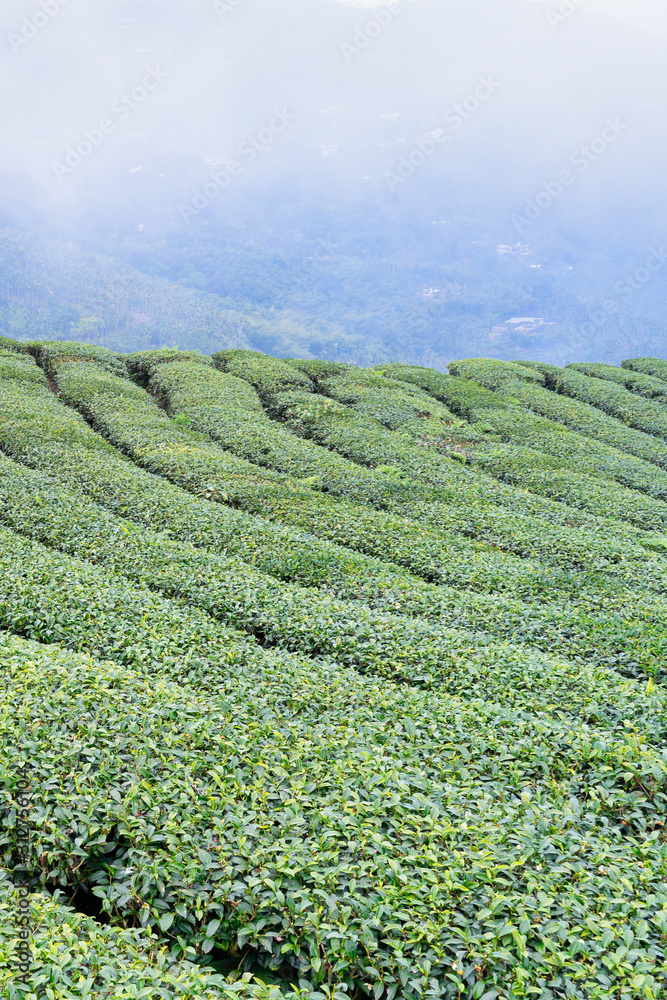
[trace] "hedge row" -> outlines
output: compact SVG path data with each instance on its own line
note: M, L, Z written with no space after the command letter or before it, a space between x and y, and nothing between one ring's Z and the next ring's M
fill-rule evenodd
M532 559L536 556L551 564L619 573L640 583L663 588L664 564L647 560L642 535L616 522L587 516L555 503L497 483L498 488L510 492L517 511L523 506L554 511L565 527L510 511L504 512L480 494L481 486L475 485L457 498L450 494L447 503L395 502L391 508L395 516L356 507L283 482L270 483L246 472L256 467L199 439L200 435L175 428L150 397L128 381L106 374L93 365L65 364L56 376L66 398L80 407L102 433L144 466L201 495L240 506L254 513L302 528L371 555L383 555L419 573L424 540L442 538L442 545L455 551L462 543L447 543L446 531ZM399 555L386 547L386 540L399 535ZM407 563L403 554L406 546L416 554ZM305 398L327 402L324 397L312 395ZM571 526L583 521L584 527Z
M441 456L437 458L417 446L407 434L391 434L386 427L412 425L428 415L440 421L443 427L454 420L447 408L437 407L423 392L407 390L401 383L378 374L352 369L333 379L320 379L318 388L329 396L350 401L351 406L336 406L312 395L312 385L302 398L297 393L283 394L280 390L287 380L288 365L250 352L228 352L240 375L259 387L273 413L287 420L292 430L337 453L341 453L359 464L369 466L385 476L392 476L414 494L405 501L431 499L423 496L423 483L446 488L446 501L476 506L478 491L483 488L486 498L522 511L532 505L524 493L518 494L502 489L491 479L476 480ZM639 516L634 508L642 502L622 494L606 500L612 516L623 516L630 507L630 518L636 522L645 510ZM249 440L246 454L255 457L261 446L261 429L258 425L256 438ZM264 432L269 442L269 460L275 462L277 449L270 446L279 435L265 427ZM199 412L192 386L185 402L191 404L186 413ZM545 505L533 500L532 507L538 516L545 513ZM225 446L233 442L233 425L223 435ZM560 502L564 499L560 482L553 490ZM663 523L654 512L652 527L662 528ZM463 497L451 493L451 486L463 488ZM553 517L563 513L552 506L546 512ZM577 499L586 492L577 487ZM387 492L383 483L381 497ZM343 481L337 489L347 487ZM368 415L377 410L377 417Z
M295 366L275 358L257 352L245 350L226 350L212 355L213 361L220 370L243 379L254 387L261 397L265 398L282 391L314 391L314 385L310 378Z
M424 390L392 378L380 371L357 368L333 377L321 380L319 386L321 392L364 415L378 420L386 427L393 430L416 426L433 421L444 426L457 423L453 414L443 405L438 403Z
M488 554L452 547L448 556L440 548L441 564L436 563L436 547L423 553L433 571L439 565L456 587L434 587L381 562L313 537L195 498L123 460L74 414L59 404L49 392L44 399L6 388L0 394L0 445L17 458L57 475L73 491L81 491L122 518L168 531L172 537L225 554L234 554L273 576L319 588L345 599L358 599L379 610L424 617L447 625L486 630L493 634L527 642L542 649L561 648L581 656L602 656L606 662L652 667L660 651L654 622L662 617L649 595L614 588L606 577L602 588L583 578L563 578L496 553ZM559 594L557 603L544 603ZM470 591L492 591L489 596ZM60 500L69 508L72 499Z
M536 362L521 362L521 365L537 369L545 376L547 386L553 391L561 393L591 404L632 427L662 438L667 437L667 410L658 402L640 397L621 386L602 379L589 377L571 369L565 369Z
M0 520L14 531L54 548L101 565L157 592L186 600L190 606L201 607L220 621L258 637L262 643L308 653L329 655L358 669L403 677L421 684L459 687L458 673L452 666L452 656L477 663L480 648L485 663L506 653L489 644L491 635L546 651L556 648L624 668L653 672L667 646L667 603L643 592L608 589L604 602L584 589L576 599L552 604L520 602L509 597L473 595L422 584L407 577L388 576L381 565L374 585L375 611L356 601L349 603L314 590L285 583L236 558L224 557L130 524L56 484L51 478L0 458Z
M622 362L622 368L646 374L663 380L667 380L667 362L663 359L643 358L637 359L629 359Z
M283 1000L284 994L277 986L268 986L249 977L235 982L220 975L214 975L190 962L173 962L165 947L158 947L155 938L143 930L104 926L65 905L66 895L32 891L26 897L24 891L17 892L8 872L0 871L0 993L8 1000L25 1000L44 997L53 1000L90 1000L91 996L104 1000L133 1000L142 996L159 1000ZM2 642L4 656L10 655L19 662L38 661L46 667L52 663L72 662L72 656L56 651L4 636ZM15 922L20 899L27 898L32 969L24 975L17 967L17 939ZM313 995L296 987L295 991L302 1000L308 1000Z
M556 520L567 525L571 523L572 513L559 503L546 500L528 494L523 490L518 491L498 483L486 476L481 484L463 476L464 470L456 470L453 462L446 462L442 470L445 476L456 480L457 476L461 477L458 483L469 486L458 500L463 503L461 510L467 512L471 506L479 506L478 495L481 488L484 492L485 501L482 506L486 506L486 500L491 498L496 502L504 504L521 515L526 509L537 516ZM414 495L410 494L409 501L407 495L405 502L396 504L395 499L390 502L384 496L393 492L387 489L388 478L384 477L382 482L376 485L385 505L397 511L400 515L409 516L410 512L409 503L413 500L431 499L430 492L420 484L414 483ZM78 384L86 380L94 382L99 379L100 375L89 371L82 380L81 368L75 373L70 365L63 368L61 377ZM266 362L274 363L280 367L284 364L260 355L255 356L253 352L233 351L231 353L236 361L245 365L249 360L253 365L258 357L263 367ZM150 422L150 403L143 399L143 414L137 410L136 417L138 422ZM383 428L379 428L388 436L384 439L380 438L380 449L389 442L389 448L395 448L398 440L398 435L392 435ZM129 400L132 396L133 391L126 381L123 385L116 383L117 394L123 395ZM357 420L361 422L356 429L362 437L364 432L369 433L369 421L356 414ZM489 521L499 520L479 510L477 519L488 528ZM496 534L492 531L480 537L504 548L504 541L498 542ZM256 473L258 467L253 465L244 465L236 466L237 471ZM522 555L533 554L531 548L521 544L513 550ZM216 463L211 452L204 456L204 468ZM504 534L505 539L516 537L516 526L512 525ZM449 506L455 498L448 488L443 495ZM442 509L433 508L434 523L437 524L442 514ZM588 525L594 528L601 527L599 518L590 518ZM412 458L416 455L419 465L423 470L423 463L419 458L419 449L412 448ZM398 479L404 478L394 466L385 467L388 472L398 473ZM48 345L54 356L57 356L58 344ZM177 443L182 448L187 435L181 434ZM625 538L631 543L636 540L632 533L626 533ZM187 470L176 469L178 474L187 478ZM353 412L346 408L347 417ZM176 450L172 445L172 457ZM394 489L397 489L399 484L394 483ZM289 374L289 366L284 366ZM402 444L410 440L406 437ZM162 352L153 352L154 356ZM163 438L165 430L163 426L162 431ZM373 498L364 498L372 502ZM253 482L254 493L257 491ZM236 497L233 502L240 502ZM421 511L425 509L422 502ZM441 478L436 474L435 479ZM201 444L201 438L197 439ZM616 529L617 535L620 529Z
M32 357L7 350L0 349L0 378L9 378L22 381L32 382L39 385L46 386L47 384L45 376Z
M356 598L393 607L396 601L417 601L411 607L426 609L440 590L386 563L295 529L289 529L260 518L198 498L130 463L90 429L80 416L58 403L50 393L26 393L18 385L0 382L0 447L20 461L58 477L69 489L82 492L117 515L154 528L201 547L238 556L274 576L328 589L342 597ZM440 542L431 544L422 531L420 571L437 579L449 572L457 584L482 588L495 587L494 579L505 573L510 580L516 579L522 567L521 561L489 556L491 575L482 571L483 555L467 546L449 547ZM393 548L398 548L401 523L396 521ZM391 547L391 539L381 536L379 541ZM403 556L410 561L406 545ZM539 589L536 579L532 589Z
M6 351L18 354L29 354L28 343L20 342L0 335L0 351Z
M3 656L9 691L2 730L4 776L11 794L19 767L31 764L34 873L43 881L91 887L115 922L146 925L171 944L173 956L255 947L268 967L294 966L306 988L328 980L380 997L455 997L462 983L470 994L538 986L588 999L615 997L620 986L640 990L636 996L659 997L665 966L662 935L667 931L666 851L659 838L667 762L646 740L648 720L665 716L664 696L616 679L615 693L642 729L607 731L549 719L504 713L482 700L469 708L450 700L410 696L388 684L372 689L346 671L299 667L295 660L229 671L212 690L204 665L195 670L197 687L80 658L17 655L6 647ZM6 852L14 844L11 812L3 821Z
M561 423L585 437L590 438L663 468L667 467L667 444L659 438L628 426L619 419L610 416L588 403L522 382L515 382L505 388L511 397L537 413Z
M200 456L198 441L173 427L149 397L136 397L132 384L95 371L93 365L69 365L61 371L60 380L66 373L69 398L88 414L94 426L140 463L198 495L233 503L270 520L301 529L351 549L402 565L426 579L493 589L519 588L522 593L534 593L564 586L571 593L580 587L560 570L498 552L462 538L452 538L409 519L334 500L317 493L280 484L257 484L257 477L228 475L216 480ZM633 551L619 544L608 548L610 565L627 556L653 576L658 566L645 566L645 549ZM566 553L559 552L559 541L550 546L556 560L562 557L567 569L590 561L577 538ZM14 444L5 446L9 454L24 455L20 434L15 433L14 422L4 424L3 437ZM58 418L53 410L48 421L36 412L32 405L28 423L38 422L42 434L47 432L44 425ZM524 555L534 555L530 543L516 538L512 544ZM22 408L26 396L5 383L15 405ZM544 543L543 531L536 529L533 534L537 543ZM51 401L44 395L39 400L47 407ZM218 456L218 449L212 454L208 445L204 454Z
M498 431L508 439L512 431L523 440L586 470L614 478L625 486L645 492L660 499L665 499L663 472L656 475L642 463L633 462L629 455L663 467L667 466L667 445L653 436L632 428L587 403L554 393L528 381L501 377L508 363L486 362L484 377L499 387L492 393L479 384L468 379L451 377L433 370L404 365L382 366L395 377L423 387L437 398L446 402L455 413L477 424L476 430L492 434ZM551 425L536 423L530 413L550 419ZM517 404L528 411L528 422L518 413ZM565 437L563 427L569 428L575 436ZM601 449L591 443L590 438L608 447ZM500 370L493 376L496 364Z
M524 381L538 385L545 385L545 380L541 366L536 364L529 367L521 363L507 362L494 359L474 358L453 362L448 365L448 369L452 376L469 379L477 382L486 388L494 390L502 387L505 382L515 380Z
M589 567L600 559L611 563L628 559L644 562L646 551L642 546L643 534L633 527L614 520L586 513L496 481L489 476L476 476L471 470L461 484L446 491L444 486L429 499L394 500L388 508L397 514L449 533L474 539L527 558L536 557L545 562L576 567ZM415 463L430 471L431 480L437 479L440 465L434 461L434 451L426 447L415 447L408 436L388 431L379 424L369 430L367 425L372 421L333 401L320 396L285 392L274 397L273 407L296 432L355 454L359 461L363 456L370 463L384 457L402 465L396 471L411 469L416 477L421 474ZM638 495L637 505L643 508L644 500Z
M177 360L210 368L214 367L213 359L196 350L190 351L183 351L176 348L160 348L162 349L140 351L123 357L128 371L140 384L147 385L157 366Z
M468 379L452 379L444 376L439 388L435 379L431 380L441 396L445 396L455 413L470 422L466 426L441 429L426 422L419 432L422 443L462 455L500 479L581 508L626 520L645 528L662 529L666 512L661 504L650 501L600 480L610 479L634 491L645 492L659 501L667 499L667 473L616 449L591 441L559 424L526 410L512 394L523 385L515 381L503 382L504 389L491 391Z
M334 503L321 495L279 487L270 490L257 486L255 477L228 477L217 487L221 498L236 490L233 500L258 513L301 527L372 555L380 555L406 566L421 575L458 584L471 579L479 589L497 588L522 593L563 585L550 570L477 550L463 539L449 540L421 524L345 504ZM546 552L549 559L567 567L582 566L615 573L662 589L663 564L646 561L646 550L620 538L620 526L614 529L614 536L602 538L586 530L564 529L512 515L503 517L498 509L477 499L477 512L464 504L458 513L451 505L411 505L404 512L422 519L432 518L438 528L451 524L454 531L487 539L490 544L510 547L524 557ZM138 439L143 462L147 455L154 468L192 490L213 496L216 486L191 433L187 438L165 418L152 399L130 383L96 370L96 365L66 365L57 378L67 377L70 390L81 394L81 405L87 408L108 435L132 452ZM218 461L218 453L206 449L204 458ZM565 581L566 590L575 591L581 584ZM28 421L40 420L40 433L44 433L44 419L32 415ZM21 449L20 434L13 447ZM51 396L44 405L57 405ZM11 422L4 435L14 433Z
M420 685L475 689L475 674L527 654L490 643L482 634L449 629L417 619L384 613L277 580L236 559L219 556L165 538L153 532L129 526L97 506L55 486L49 478L4 459L0 461L0 520L11 529L56 549L100 565L140 585L204 609L216 619L258 638L266 647L275 645L313 655L327 655L362 670L405 679ZM661 637L656 626L655 641L667 646L667 629ZM466 664L464 677L457 665L463 656Z
M284 359L283 363L293 366L307 376L316 385L324 379L332 378L350 371L357 370L353 365L347 363L330 361L318 359Z
M185 424L210 436L224 448L256 465L284 473L300 484L336 495L381 506L394 495L401 492L401 485L392 479L363 468L338 455L291 434L288 429L268 418L254 388L244 379L180 360L170 363L155 363L150 369L149 391L162 400L168 412L180 425Z
M45 342L32 341L29 345L30 352L36 359L47 375L54 379L58 369L61 365L76 361L88 361L100 366L105 370L122 377L127 377L127 369L121 356L116 352L106 348L74 342L61 341Z
M603 364L585 363L575 363L565 366L588 376L599 378L616 383L637 394L650 399L656 399L663 403L667 402L667 386L663 380L644 374L632 371L626 368Z

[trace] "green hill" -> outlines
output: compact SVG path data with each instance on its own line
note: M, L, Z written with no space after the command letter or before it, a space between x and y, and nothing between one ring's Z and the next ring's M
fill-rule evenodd
M448 374L401 363L362 369L343 362L281 359L229 346L210 355L167 348L127 354L78 342L17 341L0 339L0 657L4 686L0 758L3 783L0 960L0 992L7 997L147 997L420 1000L461 997L467 1000L656 1000L667 997L667 688L667 363L654 359L567 366L468 359L450 364ZM11 928L21 884L29 887L31 963L22 982Z

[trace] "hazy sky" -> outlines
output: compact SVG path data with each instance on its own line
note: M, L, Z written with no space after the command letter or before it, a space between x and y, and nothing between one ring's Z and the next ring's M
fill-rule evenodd
M240 190L254 183L256 198L267 199L269 184L279 204L306 198L313 204L338 185L350 198L369 191L374 199L418 197L431 186L445 193L463 189L511 222L513 212L569 167L580 145L597 141L605 156L595 154L562 203L579 215L578 199L622 206L633 199L662 196L662 168L667 150L662 124L667 103L667 62L661 29L667 29L666 0L584 0L557 30L551 30L545 15L564 6L544 0L407 0L379 29L364 8L385 6L378 0L149 0L3 0L0 17L6 44L0 54L0 85L9 98L0 110L0 174L5 175L5 204L81 206L145 204L158 198L177 221L202 185L213 186L208 174L232 161L243 172L230 197L215 198L215 207L240 203ZM427 162L398 182L387 182L410 154ZM601 12L626 17L657 34L634 31ZM623 122L618 135L611 134L607 119ZM276 191L275 177L286 179L285 193ZM453 112L464 101L474 112ZM39 13L41 2L56 15Z
M667 35L667 0L585 0L579 3L573 0L579 6L583 9L612 15L639 28L661 34ZM390 0L336 0L348 6L359 7L376 7L386 5ZM546 3L558 11L558 0L527 0L527 2ZM420 2L420 0L409 0L409 2Z

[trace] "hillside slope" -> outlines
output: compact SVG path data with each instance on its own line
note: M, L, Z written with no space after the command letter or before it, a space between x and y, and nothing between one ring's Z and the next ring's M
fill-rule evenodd
M667 979L667 845L664 832L667 776L667 390L667 367L651 359L567 368L473 359L452 363L448 374L399 363L366 370L338 362L281 359L230 347L211 355L165 348L126 355L76 342L0 340L0 659L5 683L0 741L5 797L0 908L11 905L10 877L35 889L32 982L58 996L268 997L294 991L304 999L465 997L471 1000L664 998ZM30 845L22 858L14 808L22 774L30 784ZM0 934L0 980L12 996L10 947ZM97 923L64 905L85 900Z

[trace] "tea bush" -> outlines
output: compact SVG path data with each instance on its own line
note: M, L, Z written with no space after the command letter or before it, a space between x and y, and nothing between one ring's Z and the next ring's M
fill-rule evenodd
M14 922L17 906L16 891L7 872L0 872L0 991L7 1000L18 1000L27 996L49 997L53 1000L82 1000L93 995L101 1000L129 1000L138 996L187 1000L281 1000L284 995L277 986L270 987L251 979L233 981L185 961L177 962L171 959L165 946L157 948L155 938L140 930L104 926L70 908L64 893L52 897L49 893L33 891L29 896L32 960L32 970L17 982L16 940ZM49 654L28 644L7 641L7 648L24 659L38 659L47 665ZM55 661L66 659L57 650L50 654ZM299 990L300 1000L306 1000L308 992Z
M499 381L499 390L491 391L467 379L452 379L439 384L440 395L447 397L454 411L469 422L467 426L441 429L427 422L420 431L420 442L478 463L484 470L505 481L524 486L532 492L562 500L570 505L624 519L641 527L660 529L661 507L599 480L609 478L624 486L650 494L658 500L667 499L667 475L617 449L588 441L580 434L569 431L561 424L541 417L521 405L513 396L523 385L515 381Z
M29 343L30 353L35 357L48 376L54 378L59 367L72 362L93 362L107 371L123 377L127 376L127 370L122 357L115 352L106 348L74 342L61 341L55 342L34 342Z
M573 363L566 366L566 367L590 376L600 378L620 384L629 390L650 399L657 399L663 402L667 402L667 387L662 380L649 375L631 371L627 368L620 368L605 364L583 363Z
M310 378L296 367L278 359L257 352L245 350L225 350L212 355L213 361L220 370L243 379L253 385L261 397L265 397L281 391L313 391L313 383Z
M609 412L626 391L645 418L664 404L599 374L472 359L451 365L449 374L399 364L363 371L337 363L271 359L253 352L224 352L216 358L164 349L125 357L80 344L0 345L0 992L13 998L139 997L262 1000L441 1000L667 1000L667 739L667 534L663 527L664 453L659 434L628 427ZM32 965L27 986L15 980L10 878L30 882ZM18 774L29 775L30 848L19 850L15 791ZM603 393L606 403L581 401L558 386L560 379ZM103 924L73 911L94 902Z
M640 982L658 992L665 967L661 945L665 917L664 852L654 835L667 769L663 755L620 728L595 729L538 717L527 723L482 701L469 708L433 698L425 717L423 695L412 698L390 688L370 689L324 666L313 675L288 661L238 669L210 690L205 665L196 669L197 686L81 658L43 661L43 654L15 656L11 645L2 665L12 688L2 732L3 765L10 776L26 763L25 734L31 732L30 779L35 791L33 869L38 884L54 881L89 889L120 927L148 926L178 961L185 954L201 958L218 946L240 957L249 945L267 968L291 967L307 989L329 980L392 996L459 996L461 982L468 992L538 984L557 989L569 982L571 996L611 997L619 984ZM646 715L665 712L660 697L643 698L627 688ZM651 789L637 796L625 775L629 770ZM13 846L10 812L3 836L6 855ZM550 745L558 739L562 758L550 766ZM615 835L623 822L632 826L632 842ZM637 870L632 882L622 877L629 864Z
M630 359L622 362L621 367L626 369L655 377L663 380L667 380L667 363L664 359L644 358L638 359Z
M667 410L657 401L643 398L621 386L602 379L589 377L571 369L562 369L554 366L530 362L521 362L521 365L537 369L545 376L547 386L553 391L564 394L588 403L621 420L629 426L663 438L667 435Z

